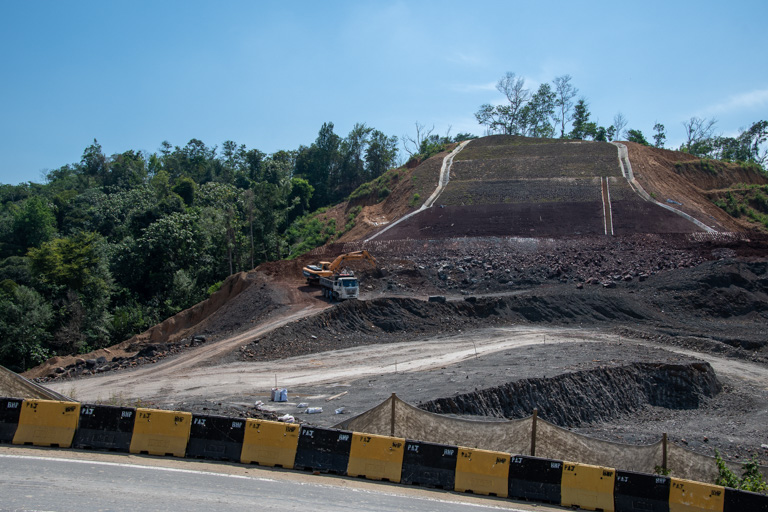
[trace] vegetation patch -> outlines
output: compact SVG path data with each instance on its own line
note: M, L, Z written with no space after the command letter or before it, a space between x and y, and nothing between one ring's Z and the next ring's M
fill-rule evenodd
M747 218L758 224L764 229L768 229L768 185L742 185L726 191L721 191L711 194L710 197L714 204L723 210L731 216L737 218Z

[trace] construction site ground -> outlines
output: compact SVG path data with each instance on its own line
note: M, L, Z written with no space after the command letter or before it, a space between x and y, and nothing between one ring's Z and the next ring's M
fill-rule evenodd
M767 177L732 164L710 174L688 155L626 143L635 178L654 202L641 198L630 184L612 144L578 143L494 136L456 147L454 169L444 163L448 152L385 176L392 192L381 202L378 192L324 212L342 226L350 212L358 211L356 226L335 243L290 261L265 263L253 271L234 275L208 300L119 345L85 355L55 358L25 375L80 401L137 405L218 414L275 418L289 413L302 422L330 426L376 406L393 393L415 405L471 394L480 402L508 384L526 382L541 391L539 405L545 420L552 401L568 401L570 390L582 397L605 396L603 410L556 419L560 426L608 441L654 443L666 432L672 442L711 456L717 448L728 460L743 461L755 455L764 466L768 460L768 237L751 231L747 220L730 218L707 199L707 194L735 183L768 183ZM302 266L364 248L377 257L376 269L358 261L348 265L361 280L361 299L333 305L301 280ZM671 364L668 375L639 377L645 399L611 400L622 393L612 376L623 369L633 374ZM720 384L703 389L684 376L713 372ZM288 402L269 402L272 387L288 388ZM587 386L573 391L562 387L564 373ZM417 213L416 198L437 198L433 206ZM477 406L474 419L499 419L497 414ZM698 225L656 203L696 216ZM308 414L299 404L323 408L322 414ZM680 398L670 401L651 399L647 396Z
M207 339L204 344L167 355L160 350L132 366L120 366L78 379L56 378L45 383L52 389L81 401L128 404L219 414L276 417L288 413L300 421L329 427L371 408L393 393L414 404L531 378L549 379L564 373L644 362L710 362L724 388L716 397L701 397L696 409L674 409L648 405L610 415L610 419L564 426L578 432L617 442L652 443L668 432L671 440L711 456L716 447L733 461L757 455L764 464L768 458L765 426L768 422L768 351L765 334L768 263L748 255L763 248L767 240L735 240L717 243L655 238L651 258L637 241L612 239L608 243L636 249L623 251L601 250L601 267L590 278L572 258L585 258L585 245L599 246L599 241L560 240L560 251L521 249L515 254L491 240L465 241L465 248L456 255L437 245L425 244L404 257L385 253L385 244L379 243L379 268L371 270L355 262L363 287L362 300L330 305L316 288L308 287L286 266L267 265L252 278L254 282L194 331ZM286 404L268 401L274 385L289 389ZM324 408L321 414L306 414L299 404ZM458 279L481 268L481 278ZM486 265L502 267L496 276L487 273ZM462 262L463 269L445 267L447 261ZM446 296L446 302L428 302L428 296Z

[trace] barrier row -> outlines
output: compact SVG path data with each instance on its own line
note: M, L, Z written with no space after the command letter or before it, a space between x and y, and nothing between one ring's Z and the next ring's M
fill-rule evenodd
M727 512L745 511L768 512L768 496L682 479L624 471L590 465L476 449L340 430L252 419L241 419L181 412L39 400L0 398L0 443L116 451L140 454L212 459L323 472L486 495L550 503L590 510L644 512L710 511Z

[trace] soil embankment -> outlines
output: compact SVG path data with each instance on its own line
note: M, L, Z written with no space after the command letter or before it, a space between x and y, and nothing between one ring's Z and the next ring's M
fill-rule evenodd
M550 379L527 379L492 388L446 398L436 399L420 405L422 409L435 413L484 416L506 418L521 418L530 416L536 408L540 417L554 424L565 427L577 427L586 424L608 422L621 415L634 412L647 406L662 407L670 409L696 409L703 399L714 397L723 389L710 364L700 362L687 364L641 363L609 368L598 368L561 375Z

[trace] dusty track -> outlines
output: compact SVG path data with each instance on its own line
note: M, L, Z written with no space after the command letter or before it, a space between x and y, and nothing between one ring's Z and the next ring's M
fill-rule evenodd
M85 379L54 384L48 387L66 390L63 394L68 394L79 400L108 401L115 397L133 400L160 400L163 395L168 396L168 390L175 390L174 382L178 380L187 381L191 379L197 381L198 374L206 371L198 367L227 353L278 327L299 319L316 313L328 306L320 302L313 304L297 304L289 306L282 314L240 334L191 350L153 365L147 365L130 372L104 374ZM200 383L209 386L213 383Z

